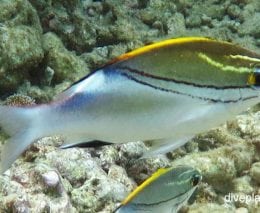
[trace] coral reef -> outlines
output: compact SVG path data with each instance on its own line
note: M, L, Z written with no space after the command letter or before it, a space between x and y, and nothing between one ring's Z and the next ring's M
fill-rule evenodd
M259 204L234 201L229 202L225 201L225 196L229 193L242 196L255 194L259 193L259 122L260 113L256 112L249 115L241 115L235 120L206 134L200 135L184 147L168 155L149 159L137 159L147 150L142 142L134 142L121 145L108 146L98 149L81 149L75 148L64 150L57 148L62 142L62 138L56 137L43 138L32 146L12 167L5 175L1 176L0 195L0 211L6 212L10 208L17 212L23 212L16 208L24 208L36 212L43 212L49 208L54 212L111 212L122 199L134 188L159 168L174 165L190 165L200 170L203 176L203 181L196 195L196 202L183 212L207 212L209 208L216 212L220 210L227 212L239 211L244 208L249 212L259 212ZM209 151L198 145L204 141L211 141L212 146Z
M89 0L71 0L67 1L55 0L1 0L0 6L0 96L3 100L15 92L29 96L37 103L50 101L55 95L65 89L73 82L97 68L112 58L142 45L166 38L184 36L206 36L233 42L260 53L260 0L204 0L200 1L188 0L167 1L163 0L128 0L120 2L116 0L95 1ZM226 201L226 195L230 194L239 196L260 195L260 115L259 106L222 126L206 133L199 135L183 147L165 156L147 159L139 159L147 149L143 142L135 142L119 145L107 146L96 149L83 149L75 148L64 150L58 148L63 142L61 138L55 136L41 139L30 147L0 179L0 212L70 212L112 212L123 198L127 194L156 170L161 167L182 164L191 165L200 170L203 176L203 182L188 207L183 208L181 212L247 212L254 213L260 211L260 202L243 202L238 200ZM20 105L34 103L31 99L19 95L7 98L6 104ZM0 134L0 148L5 139L5 135Z
M50 32L43 35L43 48L46 54L46 61L47 65L46 72L46 77L47 83L55 85L61 83L65 80L70 81L68 82L73 82L87 74L89 72L87 64L82 60L76 56L76 54L67 50L63 45L60 39L53 33Z
M5 105L14 106L24 106L33 105L35 104L35 100L28 96L17 94L13 94L15 95L10 96L6 99L4 103Z
M1 1L0 4L1 9L0 16L1 23L0 30L0 59L1 63L0 68L0 86L1 94L7 92L9 93L15 91L30 72L28 71L35 72L36 68L43 59L44 55L41 43L42 30L37 13L28 1L14 0L10 1Z

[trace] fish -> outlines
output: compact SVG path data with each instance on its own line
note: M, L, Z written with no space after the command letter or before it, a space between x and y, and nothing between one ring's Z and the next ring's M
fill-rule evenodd
M28 106L0 106L0 126L10 137L2 146L0 164L0 173L6 171L19 156L35 141L46 136L60 135L65 139L61 148L97 146L134 141L149 141L151 145L150 150L144 153L143 157L148 157L168 152L181 146L197 134L207 131L233 118L255 104L259 103L260 89L260 54L227 42L201 37L184 37L157 42L126 53L112 60L102 67L95 70L72 85L56 97L50 103Z
M181 207L185 205L198 186L202 179L202 177L199 171L191 167L187 166L179 166L174 168L161 168L139 186L132 192L122 201L120 205L115 211L115 213L159 213L173 213L177 212Z

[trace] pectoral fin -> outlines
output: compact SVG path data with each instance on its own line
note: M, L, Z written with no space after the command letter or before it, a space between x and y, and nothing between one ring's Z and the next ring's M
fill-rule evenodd
M157 140L149 141L149 143L151 146L149 150L141 157L143 158L148 158L156 155L168 153L167 152L173 151L187 143L192 137L190 136L186 136L186 137L175 139L177 138L173 138L161 139Z

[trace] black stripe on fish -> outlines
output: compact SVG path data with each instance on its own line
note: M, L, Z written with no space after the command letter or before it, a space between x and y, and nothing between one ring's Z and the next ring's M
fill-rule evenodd
M179 80L177 80L173 78L160 77L160 76L153 75L149 73L143 72L145 71L140 71L136 69L131 68L126 66L122 66L121 68L119 65L118 69L125 70L141 75L145 77L171 82L183 84L201 88L210 88L218 90L229 89L240 89L248 88L252 87L248 85L242 86L221 86L207 85L197 84L185 81Z
M152 88L166 92L170 92L175 94L184 95L188 96L192 98L195 98L206 101L210 101L216 103L236 103L240 101L245 101L251 99L259 97L257 96L251 96L244 98L241 97L235 100L223 100L219 99L205 98L198 96L196 96L185 93L180 92L173 90L162 88L148 83L137 79L124 72L117 72L120 74L128 78L129 79L146 86L148 86ZM196 87L195 85L194 87Z
M149 206L153 206L168 202L181 196L187 193L187 192L188 191L184 192L175 196L172 197L168 199L164 200L154 203L146 204L148 203L133 203L134 205ZM175 204L179 204L183 202L185 202L183 201L187 198L185 197L186 198Z

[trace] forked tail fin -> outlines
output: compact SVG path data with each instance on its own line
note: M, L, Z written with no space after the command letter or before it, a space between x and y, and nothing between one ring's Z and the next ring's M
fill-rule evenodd
M10 137L2 146L1 150L0 159L0 174L6 171L11 165L19 156L37 137L35 129L37 128L34 121L38 118L37 114L38 112L37 108L25 107L26 108L20 107L0 106L0 126Z

